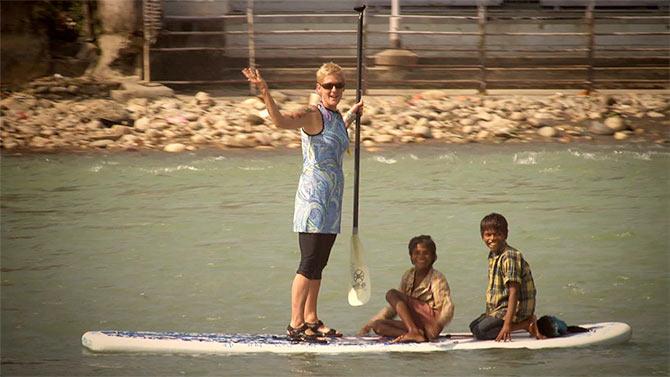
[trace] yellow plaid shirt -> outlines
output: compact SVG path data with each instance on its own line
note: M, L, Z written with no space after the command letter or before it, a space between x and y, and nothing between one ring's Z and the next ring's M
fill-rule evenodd
M509 298L509 291L506 284L509 282L515 282L519 283L517 310L513 319L514 323L522 321L534 314L536 291L530 267L519 251L508 245L500 254L489 253L488 262L488 284L486 294L486 314L495 317L503 319L507 311Z

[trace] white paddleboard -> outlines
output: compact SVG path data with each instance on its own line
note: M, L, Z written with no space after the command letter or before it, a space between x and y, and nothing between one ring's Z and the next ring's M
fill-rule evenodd
M524 348L533 349L579 347L598 345L609 345L626 342L631 338L632 331L630 326L624 323L608 322L580 325L591 331L585 333L571 334L563 337L539 340L532 338L525 332L514 333L511 342L480 341L461 335L444 335L434 342L418 343L389 343L388 339L377 337L346 337L329 339L327 343L292 342L282 335L219 334L211 333L141 332L125 331L87 331L82 337L82 345L93 352L128 352L225 354L240 353L321 353L328 354L351 353L416 352L427 352L503 348Z

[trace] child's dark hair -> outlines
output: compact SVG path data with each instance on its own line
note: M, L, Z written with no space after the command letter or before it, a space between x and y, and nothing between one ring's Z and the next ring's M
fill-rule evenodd
M480 232L482 236L486 230L493 230L501 233L507 236L508 234L508 224L504 216L497 213L490 213L484 217L481 221L480 226Z
M413 237L410 241L408 245L409 252L410 256L412 252L417 246L417 245L422 244L431 251L434 258L436 258L436 244L432 239L430 235L418 235L420 236Z

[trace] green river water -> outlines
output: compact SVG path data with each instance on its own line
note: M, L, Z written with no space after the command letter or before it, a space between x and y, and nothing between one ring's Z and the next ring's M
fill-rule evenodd
M216 376L609 376L668 375L670 359L670 150L661 147L564 145L468 146L419 146L362 154L360 231L372 277L373 297L365 307L349 307L346 299L351 218L352 159L347 157L345 173L347 177L342 229L326 269L319 304L320 317L328 324L351 335L384 304L384 291L397 286L402 272L410 266L406 245L412 235L431 234L439 246L436 268L447 275L456 307L456 316L446 332L465 332L469 322L483 311L487 252L479 236L478 221L492 210L504 214L510 223L509 243L522 251L531 265L538 292L537 315L554 314L570 324L619 321L632 325L633 339L624 345L576 349L459 351L419 354L298 355L195 355L95 354L81 348L81 335L87 330L108 329L240 333L282 333L289 319L290 286L299 258L296 235L291 231L293 202L301 161L299 150L266 152L210 151L176 155L159 153L3 155L1 165L1 333L2 375L123 376L139 375Z

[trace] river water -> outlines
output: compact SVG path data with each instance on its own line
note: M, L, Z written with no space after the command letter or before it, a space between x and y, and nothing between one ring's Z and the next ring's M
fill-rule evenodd
M410 266L406 245L411 236L430 233L439 245L436 267L447 275L456 307L455 319L445 331L465 332L469 322L483 311L487 252L479 237L478 221L492 210L504 214L510 223L509 243L523 251L531 266L538 290L537 314L555 314L570 324L610 321L628 322L634 330L630 343L608 347L535 351L523 350L458 351L422 354L310 355L200 355L93 354L82 349L79 338L86 330L107 329L243 333L281 333L289 320L290 285L299 257L296 237L291 230L293 202L301 158L298 150L265 152L211 151L174 155L155 153L2 156L2 230L1 235L2 375L110 375L329 376L333 375L402 376L520 375L595 376L668 375L670 359L669 313L670 229L670 152L662 147L559 145L471 146L419 146L362 154L360 231L372 277L373 297L368 305L352 308L346 301L351 216L352 158L346 160L347 184L342 229L324 276L318 311L326 323L351 335L384 304L384 291L397 286L402 272Z

